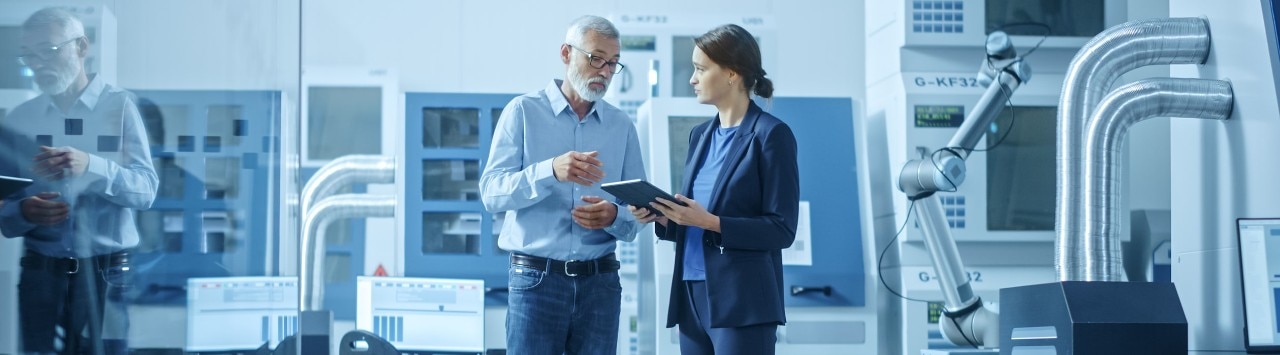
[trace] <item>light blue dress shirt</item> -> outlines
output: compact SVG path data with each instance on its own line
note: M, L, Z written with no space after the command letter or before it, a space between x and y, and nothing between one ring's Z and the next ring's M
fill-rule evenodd
M140 240L135 222L135 210L149 209L157 193L158 177L153 166L144 125L131 93L107 84L95 76L68 112L62 112L48 95L41 95L18 106L0 122L8 128L38 141L51 140L54 147L71 146L90 155L86 170L81 176L56 181L38 180L21 194L10 197L0 210L0 232L7 237L24 237L25 247L47 256L81 258L112 253L136 246ZM20 211L20 199L45 191L62 193L60 200L71 204L71 215L68 221L52 226L38 226L27 221ZM31 173L30 159L19 159L19 171L29 177ZM78 126L66 122L78 118Z
M603 101L597 101L584 119L580 120L560 90L561 80L553 80L544 89L514 98L505 108L496 126L489 157L480 181L482 201L488 211L494 213L507 211L498 242L499 247L507 251L560 260L587 260L599 258L614 251L617 241L633 242L639 225L623 205L619 205L614 224L598 230L585 229L574 222L571 214L574 206L586 204L580 200L582 196L598 196L608 200L619 201L598 187L601 183L646 178L635 126L623 111ZM587 152L598 151L605 177L599 182L590 186L556 180L551 163L554 158L569 151Z

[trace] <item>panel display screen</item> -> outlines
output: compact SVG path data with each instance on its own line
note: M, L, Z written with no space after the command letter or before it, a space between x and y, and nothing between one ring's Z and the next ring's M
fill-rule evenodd
M696 126L713 118L714 117L682 116L671 116L668 121L669 127L670 156L671 186L669 192L673 194L678 193L684 193L682 189L684 182L684 170L687 160L689 152L689 140L691 132Z
M994 231L1053 231L1055 226L1056 174L1056 107L1013 106L1005 109L995 120L985 139L987 146L987 174L988 178L987 229Z
M1105 0L986 0L986 32L990 33L997 30L1002 30L1011 35L1040 36L1046 35L1064 37L1093 37L1105 29Z
M382 143L382 89L378 87L331 87L313 86L308 88L308 108L307 145L308 159L317 160L326 160L354 154L380 154Z
M464 354L481 354L484 350L484 280L375 277L359 276L357 280L357 328L370 331L388 341L399 350L420 350L432 353Z
M964 106L956 105L916 105L914 108L914 117L915 127L949 127L953 128L961 126L964 120Z
M1246 351L1274 353L1280 349L1280 283L1280 219L1275 218L1257 219L1242 219L1237 220L1237 231L1245 324L1245 335Z
M263 277L189 278L187 284L187 329L186 350L193 352L207 352L257 349L265 343L274 348L283 338L295 333L298 328L298 292L297 277Z
M652 52L656 50L656 36L650 35L635 35L629 36L625 35L620 37L621 47L622 51L639 51Z

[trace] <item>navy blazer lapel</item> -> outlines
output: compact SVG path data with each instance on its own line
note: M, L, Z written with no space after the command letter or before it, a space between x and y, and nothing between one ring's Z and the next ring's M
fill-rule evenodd
M746 148L754 138L755 126L762 111L754 102L750 100L749 109L736 133L729 153L726 157L715 183L712 194L705 205L708 211L718 211L721 204L720 197L727 188L727 181L736 168L742 161L746 153Z

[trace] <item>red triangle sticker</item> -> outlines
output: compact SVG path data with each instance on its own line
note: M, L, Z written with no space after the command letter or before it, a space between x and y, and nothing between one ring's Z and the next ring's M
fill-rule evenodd
M388 276L388 275L384 267L380 264L376 269L373 275L374 276Z

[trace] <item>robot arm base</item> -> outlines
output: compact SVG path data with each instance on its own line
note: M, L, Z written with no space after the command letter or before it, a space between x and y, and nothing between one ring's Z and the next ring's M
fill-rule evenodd
M951 343L963 346L972 346L976 348L999 348L999 314L987 308L982 303L980 298L972 306L958 312L944 312L943 319L938 322L943 334Z

